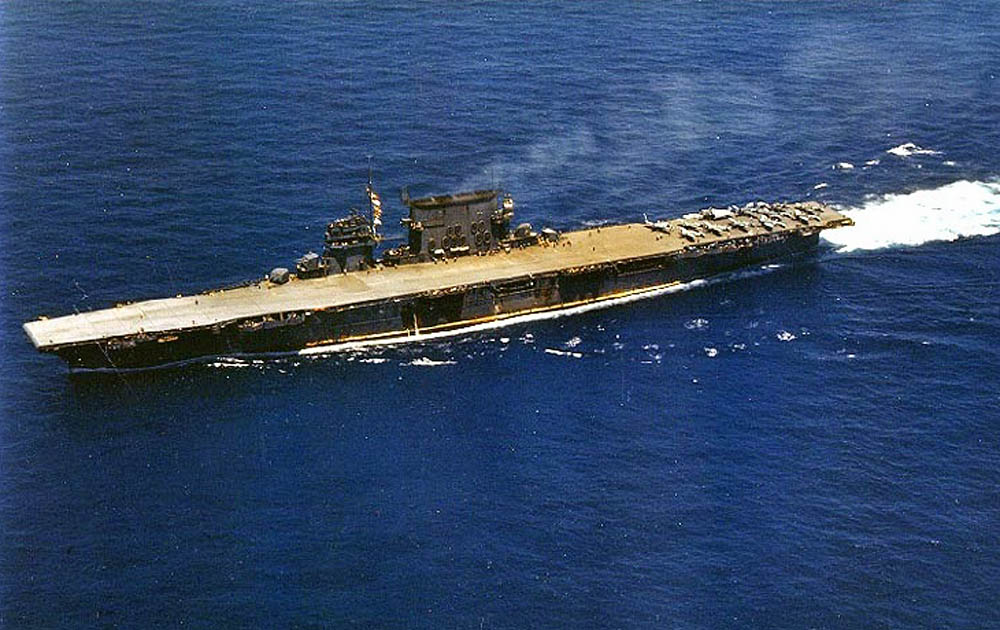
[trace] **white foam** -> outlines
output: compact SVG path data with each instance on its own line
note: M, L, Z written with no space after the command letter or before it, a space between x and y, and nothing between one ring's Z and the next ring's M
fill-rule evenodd
M776 337L779 341L786 342L796 339L796 335L788 331L784 330L780 330L776 335Z
M934 241L952 241L964 237L1000 234L1000 182L985 182L961 180L933 189L923 190L905 194L891 194L871 198L861 207L843 209L843 213L855 221L856 226L824 231L823 238L843 252L877 249L895 246L915 246Z
M695 318L685 323L684 327L689 330L693 330L705 328L709 323L708 319L700 318Z
M425 357L421 357L411 361L404 365L427 367L445 366L450 365L455 365L457 361L449 360L436 360Z
M826 182L822 182L817 184L812 188L815 190L819 190L827 187L830 185Z
M574 358L582 358L583 354L579 352L572 352L549 348L545 348L544 351L545 353L558 356L566 356Z
M245 368L252 367L251 363L237 360L224 360L220 359L220 360L205 364L210 367L223 369L236 368Z
M914 155L939 155L941 152L921 147L911 142L907 142L887 150L887 153L895 155L899 157L908 157Z
M880 160L878 159L872 159L865 162L865 166L869 167L874 166L880 164Z

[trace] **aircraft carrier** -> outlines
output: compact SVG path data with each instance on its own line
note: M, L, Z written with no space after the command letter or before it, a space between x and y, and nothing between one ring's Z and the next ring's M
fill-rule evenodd
M569 308L661 291L673 285L790 255L816 246L821 230L853 224L830 206L816 202L764 203L706 209L677 219L602 226L560 233L549 228L536 231L527 223L512 227L514 201L500 190L487 190L403 200L408 209L406 242L376 258L383 203L369 182L367 212L356 211L327 225L323 253L306 253L291 269L276 268L261 280L243 286L184 296L119 304L106 309L27 322L23 327L37 350L58 355L73 369L142 369L216 357L308 352L348 342L389 343L439 333L459 333L464 328L529 314Z

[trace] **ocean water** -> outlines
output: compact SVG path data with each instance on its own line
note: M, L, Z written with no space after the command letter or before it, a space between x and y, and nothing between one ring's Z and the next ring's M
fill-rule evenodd
M1000 155L1000 14L994 2L822 3L284 3L275 6L222 0L199 4L99 2L0 3L0 627L182 627L986 628L1000 626ZM26 320L245 281L321 245L324 223L362 200L370 154L391 238L401 238L399 187L418 195L497 185L515 195L519 219L561 228L677 215L707 206L763 199L818 199L840 206L858 225L830 234L814 255L701 282L653 299L404 346L359 348L305 357L235 360L129 375L69 375L57 359L36 353L19 327Z

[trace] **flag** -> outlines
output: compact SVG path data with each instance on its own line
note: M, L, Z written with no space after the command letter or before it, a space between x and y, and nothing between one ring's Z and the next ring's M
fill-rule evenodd
M372 211L372 223L377 226L382 224L381 219L382 209L381 205L382 203L378 193L374 191L373 187L370 184L367 188L367 192L369 197Z

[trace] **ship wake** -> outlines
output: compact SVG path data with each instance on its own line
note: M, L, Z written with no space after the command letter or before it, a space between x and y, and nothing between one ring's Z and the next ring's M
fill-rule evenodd
M903 194L890 194L870 197L861 207L847 208L840 211L855 221L855 226L824 232L823 239L837 248L838 252L881 249L891 247L910 247L936 241L952 241L962 238L1000 234L1000 182L991 182L960 180L940 187Z

